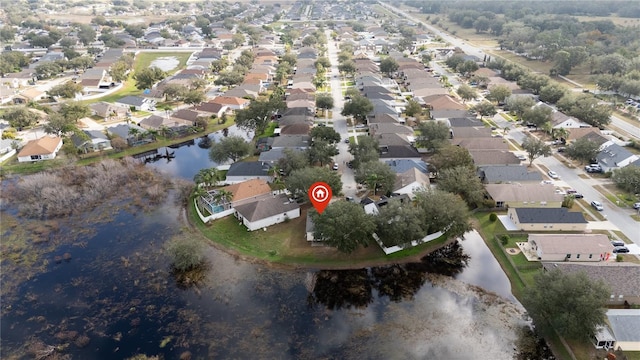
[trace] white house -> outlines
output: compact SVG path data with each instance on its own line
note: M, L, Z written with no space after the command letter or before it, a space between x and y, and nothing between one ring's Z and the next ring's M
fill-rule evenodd
M395 184L394 185L392 193L397 194L407 194L412 200L414 197L414 193L422 189L425 189L429 187L430 183L429 177L418 169L414 167L404 172L397 175Z
M44 160L50 160L55 158L63 143L62 139L59 137L46 136L39 139L30 141L26 144L18 154L18 162L28 162Z
M235 206L235 216L251 231L257 230L292 219L296 218L300 216L300 206L294 201L290 201L288 197L284 194L280 194L274 196L259 200L249 203Z
M596 262L608 260L612 255L613 248L607 235L599 234L529 234L528 241L530 248L535 251L539 260L544 261L566 261L589 262Z

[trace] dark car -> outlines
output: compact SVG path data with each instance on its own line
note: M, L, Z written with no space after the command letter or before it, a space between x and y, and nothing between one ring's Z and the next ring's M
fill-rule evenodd
M618 246L613 248L613 253L629 253L629 249L627 247L623 246Z
M619 240L615 240L611 241L611 244L615 247L625 247L625 243L623 241Z

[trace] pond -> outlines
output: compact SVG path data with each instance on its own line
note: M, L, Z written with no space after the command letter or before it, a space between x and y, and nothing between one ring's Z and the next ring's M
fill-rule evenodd
M165 72L170 71L176 69L179 65L179 60L175 57L159 57L151 62L149 66L152 67L156 67Z
M60 235L74 233L73 240L62 238L51 243L40 271L9 290L11 296L3 296L0 358L32 358L49 351L48 358L99 359L124 359L137 354L160 355L167 359L188 358L263 358L296 359L336 358L345 359L434 359L504 359L512 357L517 327L525 323L522 308L510 295L509 282L477 233L468 233L459 246L453 245L417 263L338 271L324 270L283 269L245 261L213 247L206 248L209 265L204 282L187 289L177 284L170 271L164 243L184 226L183 210L169 198L163 204L146 211L135 211L106 202L88 214L78 216L70 223L60 223L56 230ZM211 166L207 150L194 145L174 149L176 157L169 162L163 159L150 165L170 175L190 179L199 169ZM3 217L16 214L15 205L2 201ZM3 294L13 275L2 273ZM442 258L458 260L444 268L438 260ZM99 215L104 221L89 221Z

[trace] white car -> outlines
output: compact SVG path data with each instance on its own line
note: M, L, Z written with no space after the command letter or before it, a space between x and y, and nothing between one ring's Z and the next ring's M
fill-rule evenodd
M527 157L524 155L519 155L515 156L520 160L523 161L527 160Z
M338 163L334 163L332 169L334 170L338 170L339 168L339 167Z
M557 173L551 170L549 171L547 172L549 173L547 173L550 178L555 179L559 179L559 177Z
M597 201L592 201L591 204L591 206L595 208L595 209L599 211L603 211L604 209L602 203L601 203Z

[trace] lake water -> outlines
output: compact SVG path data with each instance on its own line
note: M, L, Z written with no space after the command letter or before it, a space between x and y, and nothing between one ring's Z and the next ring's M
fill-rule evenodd
M454 269L454 277L431 273L429 262L354 270L330 271L280 269L244 261L212 247L206 248L210 267L203 282L198 287L180 288L172 277L163 244L184 225L182 210L169 199L165 204L145 213L115 208L106 203L93 212L109 218L97 224L87 223L86 218L77 218L73 224L60 224L59 234L85 229L70 242L59 240L45 256L47 261L38 273L18 285L2 303L0 358L5 358L60 345L53 355L68 355L74 359L122 359L141 353L175 360L187 351L195 358L336 359L510 359L513 353L516 327L524 323L521 305L497 296L493 292L512 300L508 280L478 234L469 233L461 244L464 252L470 256L467 266ZM149 164L170 175L191 179L199 169L216 165L208 160L208 150L192 145L174 149L176 157L169 162L165 159ZM14 207L2 201L4 214L15 214ZM3 294L6 280L12 275L3 273ZM492 292L481 291L467 283L482 287Z

